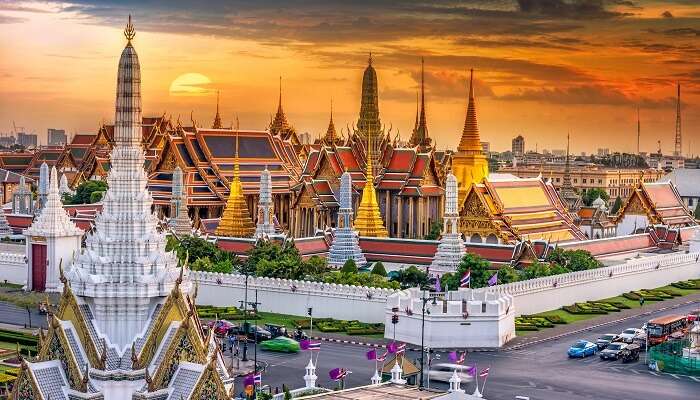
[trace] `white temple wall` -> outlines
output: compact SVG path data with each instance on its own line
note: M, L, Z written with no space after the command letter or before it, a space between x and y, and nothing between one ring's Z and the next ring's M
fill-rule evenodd
M257 278L249 277L248 282L248 301L253 301L255 297L255 290L258 290L259 311L263 311L301 316L306 315L308 307L313 307L313 316L317 318L330 317L343 320L356 320L373 323L384 322L384 309L387 297L396 291L394 290L281 279L271 278ZM220 306L239 306L245 295L245 275L198 272L191 271L191 279L199 283L197 304Z
M0 282L5 282L9 283L25 285L27 281L27 263L23 254L11 253L6 253L0 253Z
M629 291L663 286L677 281L700 278L699 253L673 253L630 260L623 264L591 270L541 278L475 290L497 293L507 293L513 296L514 316L544 312L574 303L616 296ZM330 317L347 320L359 320L365 322L385 322L384 310L387 298L396 291L392 290L270 278L248 278L248 297L251 302L258 288L259 310L294 315L306 315L307 307L314 307L314 317ZM244 297L245 277L241 275L210 273L192 271L192 279L200 282L197 304L221 306L239 306Z
M679 281L700 278L700 253L673 253L630 260L625 263L608 267L540 278L479 289L487 292L511 294L514 298L516 316L553 310L569 304L613 297L629 291L655 288Z

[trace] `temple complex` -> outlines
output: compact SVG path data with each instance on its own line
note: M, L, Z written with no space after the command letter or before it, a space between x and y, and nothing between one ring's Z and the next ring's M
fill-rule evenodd
M347 260L352 259L356 265L361 266L367 263L363 253L359 246L359 241L358 232L354 229L353 222L353 194L352 177L350 173L346 171L341 177L339 203L338 219L332 243L329 249L328 256L328 265L340 268Z
M367 66L363 74L360 113L354 133L353 139L360 142L365 150L371 146L367 154L373 155L370 159L373 169L379 169L379 159L382 152L382 148L385 143L384 129L380 122L378 99L378 83L377 74L372 64L372 56L370 52Z
M179 266L174 254L165 251L165 235L156 230L156 217L151 211L152 200L147 190L141 139L140 69L137 55L131 43L135 33L130 20L125 33L128 41L119 61L114 139L107 179L109 188L104 197L102 212L96 219L94 231L88 234L85 249L65 274L59 271L63 289L58 311L49 310L49 333L40 332L39 355L35 361L23 360L11 397L20 400L95 399L116 400L177 399L230 399L233 383L224 365L215 339L202 333L194 304L196 290L190 295L192 286L186 266ZM53 198L57 198L57 187L54 173Z
M242 191L242 187L240 177L239 160L238 156L239 152L238 136L236 136L236 149L233 168L233 178L230 184L230 192L228 200L222 216L216 230L216 234L220 236L245 237L251 237L255 231L255 226L252 220Z
M466 252L463 238L459 230L458 185L456 177L451 173L447 175L445 198L445 208L443 220L443 228L441 237L433 260L430 266L430 274L433 276L440 276L446 273L454 273Z
M453 172L457 178L459 185L459 200L461 205L472 184L481 184L484 178L487 178L489 173L488 166L488 160L483 152L478 128L474 95L473 78L473 70L470 71L469 93L467 111L462 135L456 153L452 155L451 166Z
M575 213L581 208L582 204L581 196L574 191L571 181L570 162L570 135L567 133L567 144L565 166L563 180L563 182L559 191L560 196L564 202L568 210Z

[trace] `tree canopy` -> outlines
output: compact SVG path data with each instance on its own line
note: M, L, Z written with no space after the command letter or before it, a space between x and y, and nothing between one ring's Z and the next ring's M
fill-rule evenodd
M63 204L91 204L100 201L108 186L105 181L95 180L90 180L80 184L76 189L74 195L65 194L63 200Z
M582 198L583 201L586 206L591 206L593 202L599 197L607 202L610 198L608 194L604 189L598 188L592 188L584 191Z
M616 198L610 211L610 214L613 215L617 214L622 206L622 200L620 196L618 195Z
M397 271L396 275L391 278L391 281L398 282L403 289L414 287L428 288L429 284L429 279L427 273L423 271L415 266L411 266L407 268Z
M435 240L439 239L442 232L442 224L441 222L436 220L431 223L429 233L423 238L426 240Z

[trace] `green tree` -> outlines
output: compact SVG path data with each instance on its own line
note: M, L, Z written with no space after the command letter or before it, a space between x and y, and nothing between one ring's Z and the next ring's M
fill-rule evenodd
M426 240L438 240L442 232L442 224L441 222L436 220L431 223L430 227L429 232L424 238Z
M383 264L379 261L374 264L374 265L371 271L372 274L378 275L383 277L387 277L387 272Z
M356 274L358 271L357 265L353 259L348 259L343 265L340 271L344 273L351 274Z
M549 253L546 259L547 262L554 265L558 265L564 268L567 272L574 271L579 271L598 268L602 265L599 261L594 258L588 251L582 250L567 250L560 248L556 248Z
M395 276L391 278L391 281L398 282L403 289L408 288L414 287L427 288L429 285L429 279L427 273L423 271L415 266L411 266L405 269L399 270Z
M548 276L551 275L551 269L549 264L540 262L537 261L526 267L522 272L522 278L525 280Z
M620 196L617 196L611 209L610 212L611 215L616 215L619 211L622 206L622 200Z
M462 259L457 269L457 272L453 274L445 274L441 280L443 287L446 283L451 288L456 288L460 286L461 277L465 274L467 270L471 270L471 288L478 288L487 286L487 282L494 272L490 270L491 264L486 260L472 253L467 253Z
M609 196L605 190L600 188L592 188L584 191L582 198L583 201L586 206L591 206L593 202L599 197L607 202L609 200Z
M288 387L285 385L283 385L284 400L292 400L293 398L290 392Z
M318 278L328 271L328 268L326 259L315 255L311 257L306 261L304 263L303 267L303 271L304 279L311 280L318 280Z
M498 284L505 284L520 281L520 273L516 269L511 266L503 266L498 271Z
M80 184L76 189L74 195L70 196L64 196L64 204L90 204L101 200L102 195L93 195L93 193L100 192L104 193L107 189L107 182L96 180L90 180Z

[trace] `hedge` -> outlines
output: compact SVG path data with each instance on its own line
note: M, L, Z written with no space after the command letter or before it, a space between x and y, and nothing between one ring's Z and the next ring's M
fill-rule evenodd
M681 289L688 290L700 290L700 280L690 280L686 281L681 281L672 283L671 286Z
M564 319L557 315L547 315L543 317L545 318L549 321L554 324L567 324L567 323Z
M517 324L516 322L515 327L516 331L537 331L540 329L534 325L530 324Z
M32 346L36 346L38 342L38 338L37 337L19 332L6 330L2 329L4 330L0 330L0 341L9 343L13 344L18 343L21 345Z

